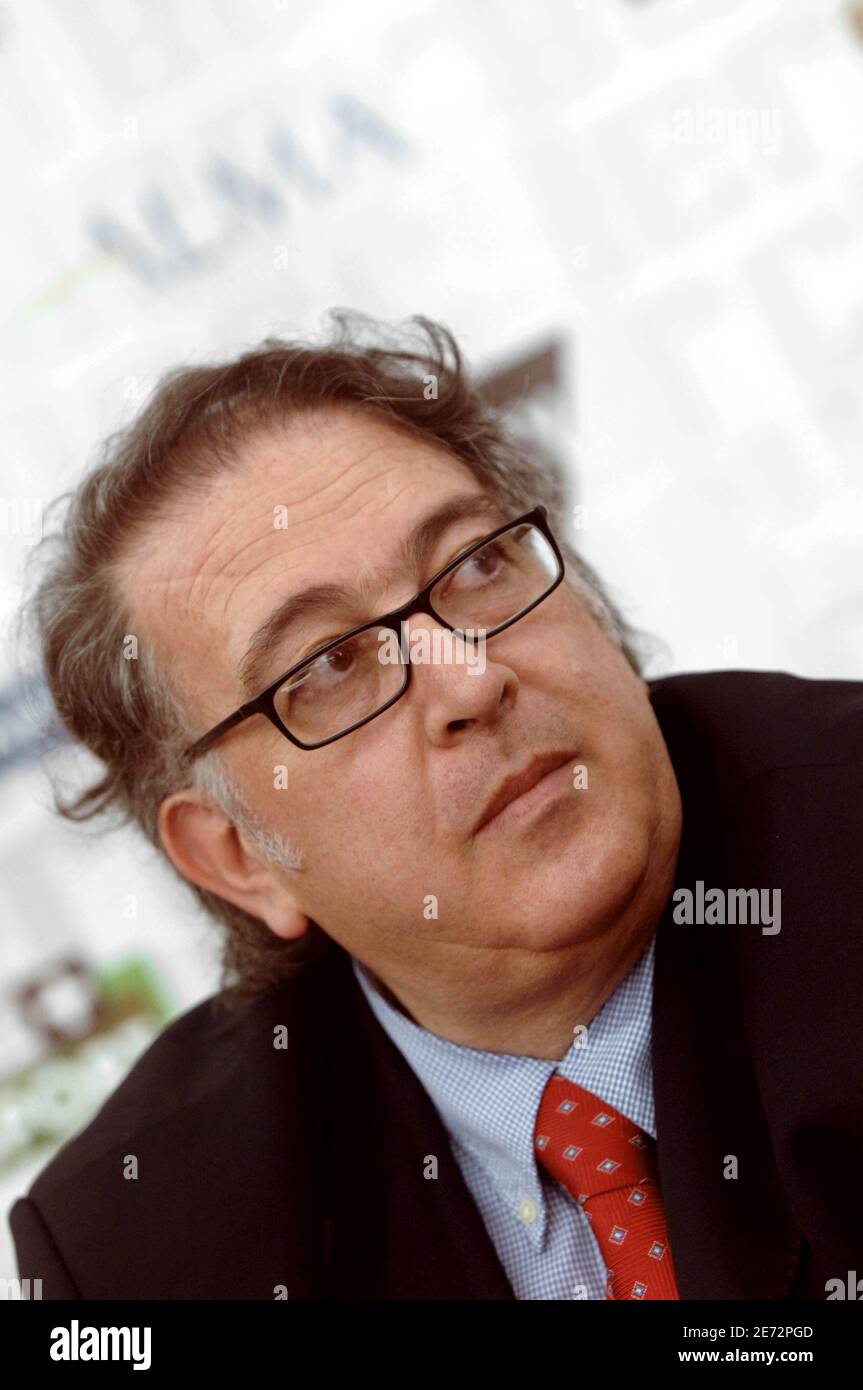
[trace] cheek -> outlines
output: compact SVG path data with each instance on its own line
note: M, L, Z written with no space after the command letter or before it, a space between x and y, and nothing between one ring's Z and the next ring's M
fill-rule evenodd
M605 640L579 640L575 638L569 647L557 648L553 666L546 670L552 686L559 691L562 701L568 705L574 727L588 735L597 747L624 738L635 729L645 728L644 700L641 683L623 656Z
M606 635L577 596L567 592L556 609L548 613L543 632L538 626L534 633L525 632L525 638L531 637L531 655L546 672L555 673L560 681L576 677L590 688L599 688L617 683L627 674L632 677L631 669L617 646Z
M312 849L315 843L326 846L328 858L347 864L362 856L378 865L407 865L414 858L427 834L428 817L419 805L416 778L410 773L400 774L391 754L379 764L387 771L384 777L376 766L373 774L329 774L297 790L297 804L302 806L302 813L292 816L296 831Z
M566 642L556 648L552 665L546 666L546 675L559 693L561 706L566 709L574 732L581 741L587 761L595 762L598 774L603 766L608 776L613 777L618 794L624 793L628 782L636 795L656 762L655 751L657 728L644 683L631 667L622 652L593 625L582 621L567 632Z

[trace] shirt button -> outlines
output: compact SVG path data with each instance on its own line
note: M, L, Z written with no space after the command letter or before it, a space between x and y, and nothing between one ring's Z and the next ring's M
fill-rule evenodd
M518 1215L520 1220L526 1224L533 1224L537 1218L538 1210L536 1202L532 1199L528 1197L524 1197L521 1201L518 1208Z

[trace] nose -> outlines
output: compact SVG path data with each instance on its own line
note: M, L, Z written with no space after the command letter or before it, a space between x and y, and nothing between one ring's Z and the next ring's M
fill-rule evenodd
M429 741L441 745L450 743L465 730L494 724L516 700L519 683L516 673L502 661L490 659L491 648L480 635L473 641L471 631L466 632L467 641L426 614L416 613L406 621L403 630L406 655L411 664L412 695L420 709Z

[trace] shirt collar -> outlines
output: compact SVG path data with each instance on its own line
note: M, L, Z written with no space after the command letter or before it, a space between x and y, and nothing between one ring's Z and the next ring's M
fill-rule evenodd
M482 1166L508 1207L517 1208L523 1201L535 1202L538 1219L527 1228L538 1247L544 1238L546 1215L540 1167L536 1160L534 1140L537 1113L546 1084L555 1071L598 1094L655 1137L650 1039L654 940L649 945L587 1027L576 1032L569 1050L560 1061L489 1052L452 1042L417 1025L384 997L362 964L353 958L353 970L375 1015L427 1091L454 1143L468 1150Z

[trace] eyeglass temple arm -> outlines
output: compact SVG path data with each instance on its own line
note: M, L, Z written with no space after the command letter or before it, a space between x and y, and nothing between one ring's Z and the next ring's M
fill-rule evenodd
M184 752L183 759L188 765L204 753L215 741L246 718L248 714L254 711L257 707L257 702L253 701L235 711L212 729Z

